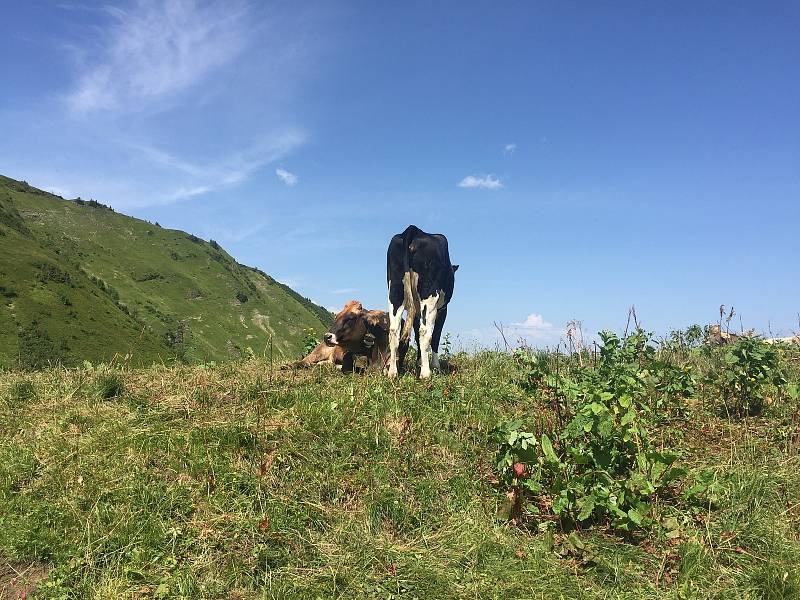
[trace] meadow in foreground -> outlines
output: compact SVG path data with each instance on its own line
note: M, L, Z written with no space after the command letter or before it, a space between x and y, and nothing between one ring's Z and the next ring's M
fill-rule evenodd
M581 357L528 352L450 356L450 372L424 382L407 377L391 381L378 374L343 374L328 369L282 372L260 358L222 364L161 366L130 370L118 364L0 374L0 598L321 598L800 598L800 463L796 390L799 356L790 347L776 351L783 379L766 378L742 397L726 393L742 383L725 379L735 366L722 350L660 348L654 355L674 368L651 385L640 345L634 344L627 366L635 372L613 374L615 385L641 385L641 399L631 392L636 415L615 412L620 387L587 402L586 381L606 386L601 353L587 352ZM639 429L612 448L642 450L645 439L649 456L668 455L672 477L648 493L635 486L637 465L617 466L604 475L615 499L619 489L639 490L622 513L598 496L606 488L591 479L593 497L558 478L567 472L587 483L589 474L570 457L571 447L600 449L594 432L612 437L632 423ZM585 409L600 420L570 437L570 425ZM535 453L519 448L519 438L531 440Z

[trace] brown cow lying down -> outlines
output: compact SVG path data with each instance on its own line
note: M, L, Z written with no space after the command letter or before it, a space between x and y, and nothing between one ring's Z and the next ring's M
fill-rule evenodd
M389 317L387 311L377 310L365 310L360 302L351 299L336 316L334 322L324 337L324 342L329 346L341 348L355 355L365 355L367 359L367 367L382 370L388 362L389 356ZM398 350L401 364L408 347L406 344Z
M388 344L389 324L388 313L378 310L366 311L360 302L354 300L347 303L336 316L322 343L300 361L286 365L282 368L305 368L320 364L333 364L347 372L354 370L357 356L366 356L367 368L377 368L382 369L388 359ZM402 358L407 350L407 346L400 349Z
M332 364L347 371L353 370L354 358L352 354L337 346L332 347L322 342L306 356L302 360L286 364L281 367L282 369L299 368L308 368L322 364Z

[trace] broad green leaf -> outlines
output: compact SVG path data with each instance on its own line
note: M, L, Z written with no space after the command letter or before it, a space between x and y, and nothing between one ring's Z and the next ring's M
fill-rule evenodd
M642 515L634 508L628 509L627 515L630 520L638 526L641 526L642 522Z
M636 411L630 408L623 416L620 421L623 426L628 424L635 420L636 416Z
M606 410L606 407L601 404L597 402L594 402L589 405L589 408L594 415L597 415Z
M583 501L578 503L581 505L581 509L577 517L577 521L583 521L589 518L592 514L594 510L595 506L595 500L594 496L590 495L583 499Z
M542 434L541 441L541 446L545 457L549 462L554 463L559 463L560 461L558 457L555 452L550 439L546 434Z

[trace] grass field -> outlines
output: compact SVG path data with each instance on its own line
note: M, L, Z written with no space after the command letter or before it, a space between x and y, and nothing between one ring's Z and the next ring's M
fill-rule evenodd
M451 371L424 383L407 376L395 382L376 374L345 375L328 370L285 372L258 358L214 365L125 369L109 365L28 374L0 373L0 585L0 598L12 598L32 590L44 598L800 598L800 461L796 404L772 389L760 417L725 417L712 386L701 383L676 414L648 426L650 438L661 448L676 449L688 473L651 504L656 525L634 532L619 532L601 522L580 524L570 533L548 515L527 512L509 523L506 492L498 487L497 451L490 433L498 422L518 416L534 430L554 417L546 396L525 384L526 370L510 353L488 352L451 357ZM701 473L709 489L705 501L694 505L681 498ZM797 355L786 353L790 379L796 380Z

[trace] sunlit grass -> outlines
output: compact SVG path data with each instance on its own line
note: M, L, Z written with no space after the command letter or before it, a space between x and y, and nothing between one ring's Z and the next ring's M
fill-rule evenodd
M776 410L746 422L729 422L698 404L687 421L665 425L660 437L682 448L692 472L712 468L719 482L717 505L690 510L676 506L671 514L680 526L674 539L656 533L633 544L598 528L579 532L586 548L579 555L565 551L560 536L511 526L496 516L502 499L493 485L495 448L486 435L502 419L543 414L549 409L518 387L519 370L509 355L490 353L453 359L454 373L423 382L407 377L392 382L377 374L349 375L326 369L285 373L258 359L210 366L183 366L128 370L109 367L0 374L0 563L41 565L38 595L45 598L207 597L212 598L718 598L797 598L800 565L800 463L797 454L774 439L787 417Z

